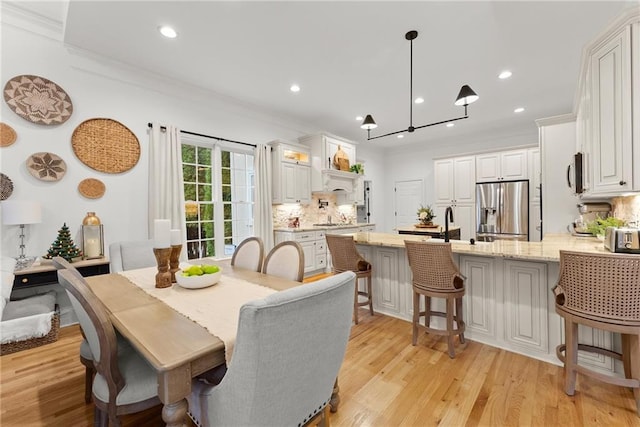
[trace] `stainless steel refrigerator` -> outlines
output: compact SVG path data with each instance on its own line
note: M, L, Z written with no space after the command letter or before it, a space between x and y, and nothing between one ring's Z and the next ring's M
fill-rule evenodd
M490 241L503 239L529 241L529 180L523 180L519 181L505 181L481 183L476 183L477 229L477 241Z

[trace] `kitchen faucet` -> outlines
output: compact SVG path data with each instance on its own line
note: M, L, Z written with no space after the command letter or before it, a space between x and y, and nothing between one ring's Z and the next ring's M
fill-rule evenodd
M450 241L449 234L449 221L453 222L454 220L452 207L448 206L445 211L445 235L444 239L445 243Z

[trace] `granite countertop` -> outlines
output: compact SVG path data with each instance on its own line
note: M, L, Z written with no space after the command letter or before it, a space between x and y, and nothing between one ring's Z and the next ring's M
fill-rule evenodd
M324 225L318 225L306 224L296 228L290 227L274 227L274 231L285 231L289 232L310 231L324 230L343 229L355 228L363 226L374 226L374 223L356 223L354 224L335 224L330 226Z
M445 231L445 226L439 225L434 227L426 228L412 226L402 227L398 227L394 230L399 232L401 231L405 232L420 233L440 233ZM459 230L461 228L458 226L449 226L449 231Z
M536 261L546 261L559 262L559 250L567 250L592 253L610 253L604 249L603 242L593 237L577 237L566 234L547 234L541 242L530 242L499 240L492 242L478 242L474 245L470 245L468 241L460 240L451 240L453 253L486 256L510 259L518 259ZM404 247L404 240L423 241L429 240L436 241L444 241L440 239L433 239L428 236L404 235L385 233L364 232L353 234L357 244L377 246L396 247Z

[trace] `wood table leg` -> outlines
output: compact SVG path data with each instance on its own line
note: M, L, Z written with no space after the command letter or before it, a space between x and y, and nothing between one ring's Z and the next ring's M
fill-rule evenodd
M165 423L167 427L184 427L187 413L188 403L186 399L183 399L176 402L164 405L162 411L162 418Z
M333 391L329 402L330 410L333 413L337 412L340 401L338 379L336 378L334 385Z

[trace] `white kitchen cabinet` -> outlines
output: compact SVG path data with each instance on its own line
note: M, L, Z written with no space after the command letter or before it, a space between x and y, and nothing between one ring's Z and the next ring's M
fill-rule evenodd
M349 193L353 191L356 185L355 181L359 176L358 174L346 171L339 171L337 167L333 164L334 157L339 148L343 151L349 161L350 165L356 163L356 143L346 139L332 135L322 134L304 136L298 139L299 142L309 148L311 155L311 192L329 192L340 189L345 190Z
M539 203L541 198L541 164L540 149L536 147L536 148L527 149L528 165L529 193L529 199L530 203Z
M311 157L310 151L306 146L282 141L273 141L268 144L272 146L273 174L272 203L291 203L308 204L311 200L311 169L310 165Z
M633 189L632 109L631 52L631 26L627 25L615 32L595 49L590 58L591 98L592 131L591 135L592 173L593 184L591 193L595 195L599 194L610 195L629 191Z
M445 211L448 206L452 207L454 220L450 225L460 226L461 240L468 240L476 237L476 214L475 203L472 204L466 203L461 204L436 204L434 208L436 215L434 222L444 227L445 223Z
M524 351L534 351L540 353L547 354L549 350L548 327L548 295L549 290L547 276L547 265L543 263L507 260L504 269L504 308L505 338L511 345Z
M370 224L368 225L360 225L358 228L358 232L374 232L375 230L375 224Z
M375 251L375 259L372 260L373 268L372 276L373 284L373 294L374 304L379 307L384 311L393 315L398 315L401 313L400 294L400 287L398 283L399 271L399 253L405 254L403 250L391 248L381 248Z
M324 230L312 231L299 230L285 231L278 230L274 231L275 245L284 241L295 241L301 245L304 253L304 272L305 276L314 274L324 272L327 262L326 240Z
M337 192L336 199L336 204L339 205L351 204L352 205L364 205L364 178L362 175L358 175L353 178L353 191L349 192L341 191Z
M527 149L513 150L501 152L481 154L476 156L476 182L486 182L508 180L519 180L528 178L527 159Z
M436 160L434 162L434 178L436 203L441 204L470 203L475 203L475 156L466 156L453 158Z
M529 241L533 242L537 242L541 241L542 237L542 219L541 206L539 202L530 203L529 216Z
M469 338L473 339L479 335L493 338L496 334L496 311L496 292L495 263L493 259L486 257L460 256L459 263L460 272L467 278L465 285L466 291L463 300L463 306L464 320L466 324L466 334Z

